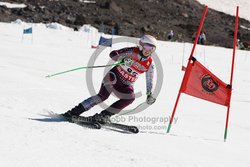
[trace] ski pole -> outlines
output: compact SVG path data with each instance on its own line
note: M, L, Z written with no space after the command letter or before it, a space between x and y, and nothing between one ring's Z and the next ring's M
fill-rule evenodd
M114 66L122 64L125 64L123 62L119 62L117 63L106 65L92 66L80 67L64 71L53 74L48 75L46 76L47 78L62 74L78 70L85 69L96 68L105 67Z

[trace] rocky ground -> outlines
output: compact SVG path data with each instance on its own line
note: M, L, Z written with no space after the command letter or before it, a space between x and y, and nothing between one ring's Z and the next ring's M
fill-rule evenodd
M172 29L176 35L174 36L175 40L192 42L194 34L197 30L204 6L203 6L194 0L89 0L87 4L85 0L6 0L3 2L23 3L27 5L25 8L13 8L11 9L4 6L0 6L0 22L8 22L20 19L27 22L42 23L56 22L76 29L84 24L90 24L93 26L106 33L111 33L112 27L117 26L119 35L139 37L144 33L148 33L154 35L161 40L167 40L166 34ZM227 47L232 47L235 17L210 9L209 8L203 28L207 36L207 45L217 45ZM239 27L239 37L244 41L250 40L250 33L249 29ZM240 19L239 24L250 29L250 22L244 19Z

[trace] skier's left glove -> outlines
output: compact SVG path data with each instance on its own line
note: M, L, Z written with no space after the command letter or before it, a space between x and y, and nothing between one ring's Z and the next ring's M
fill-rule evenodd
M121 62L122 63L126 66L131 66L134 62L134 60L130 59L132 58L120 56L117 61Z
M151 92L149 93L147 93L147 97L146 102L147 104L152 105L154 102L155 104L156 98L153 97Z
M123 61L125 66L132 66L134 62L135 61L130 58L124 58Z

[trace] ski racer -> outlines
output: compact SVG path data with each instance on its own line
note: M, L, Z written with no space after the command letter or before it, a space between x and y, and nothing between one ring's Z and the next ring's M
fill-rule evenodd
M109 56L115 61L119 61L123 63L118 65L114 67L107 73L103 79L99 93L93 96L88 98L70 110L63 114L62 114L67 120L71 120L72 116L78 116L80 115L94 106L104 101L109 97L112 92L120 99L115 102L110 106L104 110L97 114L91 116L92 121L95 121L99 123L104 124L110 122L110 117L113 115L119 113L123 109L130 104L135 100L134 87L133 85L140 75L145 72L146 74L146 94L147 96L146 103L150 105L154 103L156 99L152 96L153 79L154 71L153 58L151 57L152 53L156 50L156 40L154 36L149 35L145 35L140 38L139 42L139 46L135 47L130 47L112 51Z

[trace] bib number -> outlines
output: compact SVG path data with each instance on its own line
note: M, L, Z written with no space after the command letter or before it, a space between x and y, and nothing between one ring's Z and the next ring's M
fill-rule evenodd
M127 72L128 72L134 76L137 76L139 74L131 69L132 68L127 68Z

